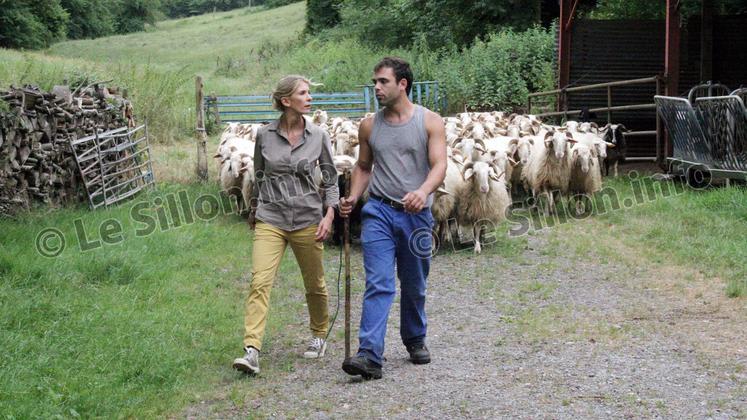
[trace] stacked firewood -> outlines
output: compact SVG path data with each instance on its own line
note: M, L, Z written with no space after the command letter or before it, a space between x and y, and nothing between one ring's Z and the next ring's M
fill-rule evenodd
M121 127L134 125L132 109L129 101L111 93L102 85L94 85L72 91L66 86L55 86L51 92L45 92L34 86L27 85L22 88L12 87L8 90L0 90L0 216L11 216L38 203L56 206L63 203L85 200L86 196L70 142L76 139Z

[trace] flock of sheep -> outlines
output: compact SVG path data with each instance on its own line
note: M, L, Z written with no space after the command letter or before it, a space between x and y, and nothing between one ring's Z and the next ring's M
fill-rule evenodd
M590 195L600 190L602 185L602 165L613 164L616 176L619 153L610 153L623 137L618 126L609 124L601 129L594 123L567 122L562 126L547 125L534 115L506 115L501 112L465 112L453 117L444 117L447 145L447 170L445 180L435 194L432 210L440 239L445 237L449 219L456 219L460 226L472 226L476 253L481 253L479 228L487 221L497 224L504 220L515 195L530 192L539 204L544 196L547 204L544 208L545 213L554 212L559 196ZM248 204L254 182L253 158L255 137L262 124L246 124L232 123L227 126L222 135L215 158L219 160L221 188L228 193L240 191L244 202ZM358 121L340 117L328 118L326 112L317 109L311 120L326 130L331 137L335 166L340 174L351 169L357 160L358 150Z

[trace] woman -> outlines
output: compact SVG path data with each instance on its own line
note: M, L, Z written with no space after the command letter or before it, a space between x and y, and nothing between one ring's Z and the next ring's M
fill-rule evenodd
M255 230L251 289L246 303L244 347L246 355L233 361L233 368L249 373L259 373L258 356L261 348L269 306L270 291L286 247L290 244L302 273L310 319L311 341L304 354L307 359L324 356L329 317L327 305L328 297L322 262L324 241L330 232L339 195L330 139L327 132L303 117L311 111L310 81L302 76L291 75L281 79L272 95L273 107L283 113L278 119L260 129L256 138L254 160L257 184L253 190L252 209L249 218L250 228ZM323 191L323 198L316 180L320 174Z

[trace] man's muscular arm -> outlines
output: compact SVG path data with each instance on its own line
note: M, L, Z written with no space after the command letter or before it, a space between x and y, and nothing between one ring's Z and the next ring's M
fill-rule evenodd
M358 160L352 172L351 186L349 195L340 200L339 210L342 217L348 217L360 197L368 186L371 177L371 173L373 162L373 154L369 144L369 140L373 124L373 117L362 119L359 129L358 137L359 141L359 155Z
M420 212L425 205L428 196L439 187L445 178L447 163L446 142L445 129L442 118L437 114L431 111L426 111L425 119L426 129L428 136L428 157L431 168L426 179L423 183L417 190L409 192L404 196L402 201L405 206L405 210L412 213Z

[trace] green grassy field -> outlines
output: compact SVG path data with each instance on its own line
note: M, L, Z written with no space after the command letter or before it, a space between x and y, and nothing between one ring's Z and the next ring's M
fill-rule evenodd
M24 52L0 49L0 86L34 84L46 89L65 82L77 86L84 81L110 81L110 85L126 88L135 106L136 118L148 121L155 143L170 143L191 137L194 126L194 80L197 75L203 76L206 93L268 93L282 74L304 71L287 59L289 47L297 42L304 26L305 2L300 2L275 9L249 8L160 22L148 31L99 39L61 42L42 52Z
M4 351L0 363L0 412L6 418L99 417L148 417L176 411L214 391L222 383L241 377L230 369L230 361L241 353L243 301L247 293L251 263L251 236L243 219L208 204L219 197L215 186L163 184L157 189L116 208L93 212L84 207L32 214L15 221L3 221L0 231L0 303L0 342ZM274 291L264 351L272 355L274 347L296 347L295 336L305 337L303 286L290 250L283 262ZM65 237L64 250L56 257L43 257L35 244L38 235L53 227ZM263 375L275 375L289 366L282 353L275 352L271 363L263 364ZM337 252L328 250L328 279L332 296L336 296ZM190 222L180 203L206 203L207 212L193 214ZM121 223L121 235L101 236L102 223ZM168 202L168 196L187 198L179 202L176 218ZM59 249L61 241L57 237L46 241L46 250ZM159 217L162 208L167 216Z
M128 88L140 115L148 118L157 139L152 151L159 188L113 209L91 212L84 206L53 210L44 208L15 220L0 220L0 345L0 413L10 418L178 416L187 407L229 389L220 399L243 401L261 399L252 382L288 373L297 361L298 339L306 334L303 292L298 270L290 254L286 255L273 295L265 349L273 354L262 362L263 376L246 380L230 370L230 362L240 348L243 308L250 275L252 238L240 216L222 213L174 226L169 206L161 214L158 202L183 191L192 205L198 197L218 197L214 162L210 160L210 184L194 184L195 145L186 141L173 141L191 136L194 74L204 75L208 92L268 92L280 74L301 72L323 81L330 88L365 82L376 54L349 41L339 42L336 50L316 41L299 48L297 41L303 27L304 2L272 10L244 9L164 22L143 33L93 40L59 43L41 54L0 49L0 85L31 83L47 88L62 81L109 80ZM745 186L691 191L636 201L642 187L628 176L604 181L632 205L580 220L541 224L537 217L530 228L550 231L553 246L574 249L580 258L592 251L613 261L622 257L648 265L670 266L701 274L726 295L744 301L747 291L747 194ZM479 257L487 263L496 256L521 258L527 238L500 238ZM65 237L65 247L58 257L44 257L37 250L38 234L50 228L58 229ZM332 297L336 286L337 249L328 250L325 261ZM154 232L142 232L147 226L133 218L132 209L143 204L142 212L157 221ZM116 225L119 221L122 233L104 241L99 228ZM480 287L493 288L492 278L484 278ZM540 284L525 293L545 293ZM212 137L207 151L214 150L216 139ZM358 74L363 80L350 79L349 74ZM45 244L52 246L61 242L51 239Z
M150 65L162 71L184 72L205 77L207 91L226 92L269 92L275 81L266 79L262 73L263 61L298 39L305 25L305 2L298 2L287 6L268 10L256 7L195 16L187 18L158 22L154 28L149 27L147 31L118 36L95 39L63 42L53 45L46 53L50 55L79 58L93 62ZM230 61L236 69L228 76L219 74L231 66Z
M83 206L53 211L40 211L3 223L0 232L0 303L0 342L4 351L0 373L0 412L16 418L61 416L142 417L176 413L232 383L243 400L252 400L252 385L240 383L228 364L240 347L243 300L247 291L251 261L251 237L243 220L221 207L216 185L167 183L116 208L91 212ZM712 279L714 286L733 298L747 295L747 267L747 190L743 186L702 191L685 190L680 194L650 200L583 219L550 224L535 219L528 234L541 230L550 233L553 246L574 249L579 258L592 254L606 256L606 263L631 259L642 265L682 267ZM272 295L273 307L268 327L263 375L275 376L293 368L297 356L293 351L305 333L303 292L298 270L289 251L284 261ZM501 237L485 250L482 259L520 258L526 243L524 236L516 238ZM626 177L607 182L622 201L636 197L638 189ZM335 296L338 253L333 247L327 251L326 264L331 295ZM57 257L44 257L39 249L52 254L62 243L57 237L44 240L38 235L56 228L65 238L64 248ZM207 210L188 217L181 202L194 209L201 202ZM102 229L115 229L108 237ZM168 204L171 196L177 205Z
M598 206L589 218L578 221L569 218L567 223L561 223L551 227L558 235L558 239L567 246L581 249L601 251L612 256L620 250L634 255L627 255L645 264L686 267L714 281L713 287L723 288L728 297L747 297L747 234L747 186L719 186L697 191L677 183L661 183L644 174L637 178L623 177L605 180L605 187L615 191L620 202L617 211L608 199L605 207ZM670 191L669 196L661 191Z

